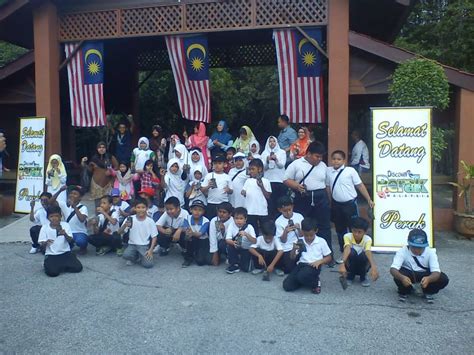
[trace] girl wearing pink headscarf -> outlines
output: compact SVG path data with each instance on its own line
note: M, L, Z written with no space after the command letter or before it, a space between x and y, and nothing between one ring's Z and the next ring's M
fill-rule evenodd
M186 143L185 144L187 148L195 147L200 148L207 168L209 168L209 161L208 144L209 138L206 134L206 128L204 122L198 122L194 127L194 134L188 137L186 130L183 134L186 139Z

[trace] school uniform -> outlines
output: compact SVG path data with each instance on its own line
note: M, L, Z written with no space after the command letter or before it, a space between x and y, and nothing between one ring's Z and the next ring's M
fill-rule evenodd
M348 274L347 277L348 280L353 280L356 275L360 276L361 281L365 280L366 274L370 266L369 261L367 257L366 252L371 250L372 242L372 238L367 235L364 235L359 243L357 243L352 233L348 233L343 236L345 249L348 245L351 249L348 259L346 261L345 266Z
M422 278L428 276L434 272L439 272L441 273L439 279L435 282L430 283L426 289L422 289L424 294L432 295L437 293L448 285L449 279L445 273L441 272L436 251L432 248L426 247L421 255L418 256L413 254L407 245L397 251L394 257L391 267L397 269L402 274L409 277L413 283L417 283L421 281ZM394 281L398 288L398 293L402 295L410 294L413 290L412 286L407 287L402 284L402 282L394 278Z
M209 181L213 178L215 179L217 187L209 189L207 195L207 201L206 216L209 220L216 216L217 212L217 207L220 203L225 202L229 202L229 195L223 189L227 187L233 190L233 184L231 179L228 174L224 173L217 173L214 172L207 174L202 185L204 187L209 187Z
M313 166L303 157L292 162L287 168L285 174L285 180L291 179L299 183L306 185L306 191L305 195L295 190L294 204L295 206L294 210L306 217L311 217L317 219L318 235L324 239L331 250L332 248L330 218L330 207L326 189L326 173L327 167L325 163L321 161L318 165Z
M225 240L226 238L226 232L231 224L235 224L232 216L227 221L223 222L224 227L224 231L222 231L216 226L221 223L218 216L216 216L210 221L209 226L209 252L212 254L217 252L221 255L227 255L227 248Z
M323 258L331 254L331 252L325 240L316 235L313 241L310 245L302 238L306 250L299 254L297 264L296 266L283 282L283 288L287 291L292 291L297 289L302 286L309 287L313 289L319 286L319 278L321 267L317 268L312 267L310 264Z
M247 209L248 215L247 222L253 226L256 233L258 234L259 229L259 225L268 217L268 204L267 200L264 195L262 189L258 186L256 178L248 178L245 183L242 190L244 190L246 194L245 197L245 208ZM272 191L271 185L269 180L265 178L261 178L263 186L266 191L271 193Z
M240 194L246 181L248 177L245 166L241 169L233 168L229 171L228 175L230 176L233 186L233 193L229 197L229 201L234 208L241 207L245 207L245 197Z
M180 245L185 249L184 258L187 261L191 261L195 260L197 265L211 265L211 256L209 252L209 220L203 216L196 222L191 214L184 221L182 227L185 230L189 228L194 232L198 232L202 234L199 238L193 237L187 238L184 232L180 241ZM184 239L184 243L181 242L181 239Z
M72 236L76 245L80 248L83 249L87 248L88 240L87 221L87 217L82 223L78 218L73 207L65 203L59 202L59 207L61 208L63 219L70 225L72 232ZM88 210L86 206L79 203L77 207L80 213L88 217Z
M54 242L46 246L44 264L44 268L46 275L53 277L58 276L60 273L65 272L77 273L82 271L82 265L75 255L71 251L70 246L64 235L57 235L57 230L52 228L49 223L42 226L39 235L38 242L45 242L48 240L53 240ZM72 232L71 228L67 222L61 222L61 229L63 229L68 236L72 236Z
M228 245L227 246L229 265L238 265L243 272L249 272L251 268L251 255L249 249L252 244L246 237L242 237L241 246L238 248ZM240 231L244 231L251 235L251 236L255 237L255 232L253 226L249 224L247 224L240 229L233 221L226 230L226 240L236 240Z
M125 259L134 262L139 262L143 267L148 268L154 267L153 260L149 260L144 256L149 248L149 244L152 238L156 238L158 233L154 221L148 215L144 220L140 220L134 215L132 218L132 225L130 228L126 227L125 231L129 233L129 240L128 245L124 252L123 257ZM128 223L125 220L124 223Z
M266 242L264 236L258 236L255 244L251 245L251 248L255 249L264 259L267 266L271 264L279 251L284 251L278 237L274 236L271 242L269 243ZM252 255L254 267L257 269L261 269L265 266L260 265L256 256Z
M285 229L289 225L289 220L282 215L281 215L275 220L276 232L276 236L279 240L282 246L284 253L281 259L281 266L284 272L288 274L293 270L296 265L296 260L291 258L291 251L295 243L297 243L299 237L301 237L296 229L288 233L287 236L286 242L284 242L280 239ZM295 225L298 224L301 226L302 221L304 218L300 213L293 212L291 219Z
M330 188L332 197L331 212L331 218L335 225L336 232L338 237L339 246L341 253L343 250L344 241L343 239L344 235L350 231L351 223L353 218L358 216L357 195L356 186L362 184L359 174L351 167L343 166L336 170L333 166L327 169L326 180L326 185Z
M181 169L177 174L169 172L164 176L164 180L166 185L165 192L166 192L164 200L166 201L169 198L174 196L174 197L178 198L181 207L184 207L185 202L184 197L184 193L187 184L186 181L181 178Z
M206 207L207 205L207 199L200 189L196 190L194 191L196 192L191 192L190 198L189 199L188 206L192 206L193 202L198 200L202 202ZM189 182L186 189L186 193L193 189L193 185L197 183L202 184L202 183L204 179L201 179L201 181L194 180Z
M157 222L161 216L161 213L156 205L153 204L147 208L147 216L153 219L154 222Z
M47 217L47 213L45 209L41 206L35 211L34 212L33 218L34 220L33 224L34 224L30 229L30 237L32 241L32 247L37 248L41 247L40 246L38 242L39 234L42 227L42 226L50 223Z
M119 216L120 218L119 211L115 209L111 209L108 214L117 221L115 225L110 222L103 214L98 214L98 225L99 229L97 233L89 236L88 238L88 242L97 248L106 247L104 246L110 247L113 249L122 249L122 238L118 231L120 227Z
M165 228L173 228L173 233L170 235L166 235L158 234L158 244L162 249L169 250L174 232L174 231L183 226L184 222L189 216L188 211L182 209L177 217L172 217L167 213L163 213L156 223L156 225ZM183 234L185 233L180 233Z

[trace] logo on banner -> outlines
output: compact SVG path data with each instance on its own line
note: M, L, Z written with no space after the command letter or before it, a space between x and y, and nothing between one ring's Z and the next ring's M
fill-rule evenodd
M388 170L386 174L377 174L375 180L376 188L375 190L378 196L383 199L393 197L410 197L423 198L430 197L426 184L430 181L426 178L422 178L422 174L413 173L409 170L402 172L396 172Z

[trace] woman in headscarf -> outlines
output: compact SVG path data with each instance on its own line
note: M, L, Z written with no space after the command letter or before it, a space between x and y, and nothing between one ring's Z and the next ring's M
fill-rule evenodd
M233 146L239 153L239 151L247 155L249 154L250 150L250 143L255 140L256 140L254 135L251 129L247 126L242 126L240 130L239 131L239 137L234 141Z
M186 130L183 134L186 139L185 144L187 148L196 147L200 149L203 156L206 168L210 167L209 166L209 157L208 150L207 146L210 138L206 134L206 125L202 122L198 122L194 127L194 132L191 136L187 137L187 133Z
M138 147L133 149L131 160L132 171L133 170L138 173L143 172L145 163L148 160L155 160L155 154L149 147L149 140L145 137L141 137L138 142Z
M166 168L165 160L166 140L163 135L162 127L158 125L154 125L152 129L152 136L150 139L150 149L155 153L156 157L156 163L159 168Z
M267 140L264 151L263 151L261 156L264 166L264 177L268 179L271 182L272 192L269 202L269 216L275 217L277 213L277 203L278 199L286 194L286 188L283 182L285 173L286 153L283 149L281 149L278 143L278 139L274 136L270 136Z
M210 149L211 157L213 158L220 154L225 154L228 147L232 146L233 143L231 134L228 133L228 127L226 121L220 120L218 124L215 132L211 136L208 143L208 148Z
M307 127L300 127L298 130L297 135L298 133L298 138L290 147L290 158L291 160L295 160L305 156L307 148L311 142L310 133Z
M61 157L56 154L50 156L48 164L46 171L46 179L47 191L53 195L58 191L59 191L62 186L66 185L67 173ZM58 195L57 201L65 203L67 202L67 195L65 190Z
M113 175L110 170L111 169L118 170L118 163L115 157L108 153L105 142L99 142L97 145L97 152L91 159L88 165L87 162L87 157L82 158L81 165L89 170L92 174L90 191L91 193L91 198L96 199L109 194L112 187Z
M181 142L179 136L176 134L172 134L170 138L170 141L168 155L168 161L176 157L175 156L174 150L177 144L181 144Z

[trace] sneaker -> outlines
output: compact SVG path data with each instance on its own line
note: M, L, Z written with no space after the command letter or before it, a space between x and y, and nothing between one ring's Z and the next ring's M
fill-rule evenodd
M162 256L167 256L169 254L170 248L159 248L159 255Z
M37 253L39 248L33 247L32 246L29 252L29 254L35 254Z
M129 260L128 260L126 262L126 266L131 266L135 264L131 261Z
M434 298L433 295L429 294L424 294L423 297L425 299L426 303L431 304L435 303L434 302Z
M402 302L406 302L408 298L408 295L403 294L399 294L399 301Z
M111 251L112 249L111 247L105 246L107 247L102 247L100 250L99 254L97 255L104 255Z
M277 276L281 276L280 277L285 275L284 271L280 269L275 269L275 273Z
M364 278L366 279L361 280L361 285L364 287L369 287L371 284L368 278Z
M321 292L321 287L319 286L316 287L311 290L311 292L314 294L320 294Z
M124 253L124 248L120 248L116 250L116 254L118 257L122 257Z
M345 290L346 290L348 286L348 284L347 280L345 276L341 275L339 278L340 283L344 291Z
M261 273L265 271L263 269L259 269L257 268L253 270L252 273L254 275L260 274Z
M160 246L158 245L156 245L153 250L154 255L155 254L159 252L160 250Z
M337 264L343 264L343 260L344 259L340 258L334 262Z
M185 260L182 264L182 268L186 268L189 267L192 263L192 261L190 260Z
M238 265L230 265L230 266L226 268L226 272L229 274L231 274L236 273L240 271L240 269Z

